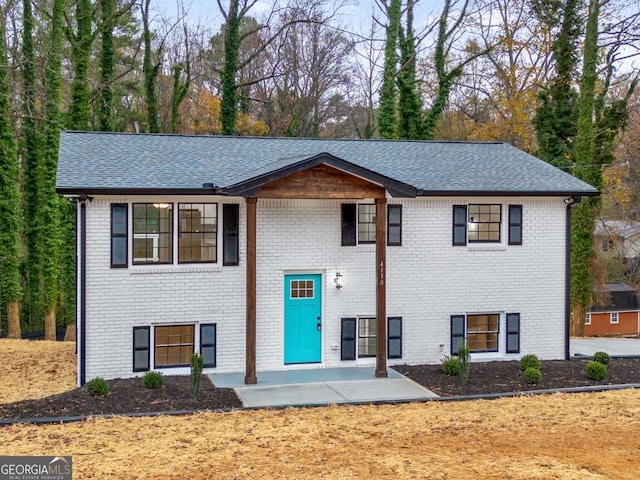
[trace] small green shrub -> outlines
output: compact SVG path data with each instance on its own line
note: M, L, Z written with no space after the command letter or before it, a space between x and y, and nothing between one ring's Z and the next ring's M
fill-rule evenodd
M103 396L107 395L110 391L110 387L106 380L100 377L97 377L87 382L86 387L87 391L93 396Z
M149 371L143 376L142 380L145 387L149 389L161 389L164 385L164 378L162 374L158 372L153 371Z
M441 362L442 368L445 375L452 376L459 376L461 368L460 358L456 356L448 357L450 356L445 356Z
M523 372L529 368L534 368L540 370L542 365L542 363L536 355L530 354L522 357L520 361L520 368Z
M196 400L199 394L201 387L201 381L204 361L202 355L198 353L194 353L191 357L191 380L190 384L191 390L191 395L194 400Z
M600 363L604 365L608 365L609 364L611 359L609 354L605 352L599 351L595 353L593 357L593 361Z
M460 362L460 374L458 375L459 383L462 387L466 384L468 380L470 372L470 349L466 343L461 344L459 348L458 355Z
M606 377L607 373L607 366L599 362L595 361L589 361L586 367L586 372L589 379L596 380L602 380Z
M525 380L528 384L539 384L542 380L542 375L541 371L537 368L533 367L527 367L523 372L523 376Z

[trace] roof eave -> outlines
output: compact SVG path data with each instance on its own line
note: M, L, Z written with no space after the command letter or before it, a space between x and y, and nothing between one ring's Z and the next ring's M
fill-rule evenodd
M445 191L425 190L417 190L417 196L435 197L468 196L493 196L532 197L592 197L599 196L601 192L595 191L517 191L497 190L493 191L463 190L449 190Z
M66 196L99 195L122 195L126 196L130 195L134 195L138 196L147 195L151 196L156 195L187 195L191 196L198 195L227 195L217 187L189 188L128 188L117 187L111 188L99 187L57 187L56 191L59 195Z

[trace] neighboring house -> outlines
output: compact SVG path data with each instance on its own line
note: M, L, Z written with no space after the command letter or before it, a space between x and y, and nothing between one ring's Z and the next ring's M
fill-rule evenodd
M640 306L636 289L630 285L622 284L606 284L605 289L606 295L599 295L608 300L602 302L603 304L596 304L592 306L585 319L585 336L619 335L640 335Z
M596 249L604 255L613 258L621 259L625 265L630 264L633 260L637 258L640 251L640 222L634 221L604 219L596 220L594 231L594 236Z
M438 363L444 355L455 354L461 342L467 340L474 361L516 359L525 354L536 354L545 359L559 359L568 356L568 223L571 205L584 196L597 195L595 188L509 145L501 143L485 143L218 137L67 132L61 134L57 191L78 201L78 383L97 377L130 377L148 370L186 374L192 352L202 352L207 372L245 372L245 382L256 383L260 371L300 368L375 366L375 376L386 377L388 364Z

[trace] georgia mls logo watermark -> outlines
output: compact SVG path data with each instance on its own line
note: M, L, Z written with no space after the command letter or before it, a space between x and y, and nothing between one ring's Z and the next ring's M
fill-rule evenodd
M72 480L72 456L67 456L59 457L47 456L0 456L0 480Z

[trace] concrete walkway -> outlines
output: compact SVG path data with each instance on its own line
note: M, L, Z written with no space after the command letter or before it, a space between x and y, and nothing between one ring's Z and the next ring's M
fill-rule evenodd
M320 369L258 372L258 385L244 385L244 373L211 374L210 378L215 385L222 388L233 388L245 407L273 407L354 403L364 403L380 401L402 401L424 399L435 397L434 393L410 380L394 370L388 369L389 377L385 379L375 378L374 368L318 368Z
M612 356L640 356L640 339L636 338L615 338L590 337L586 338L571 338L570 343L570 352L571 356L593 356L594 352L602 351L607 353Z

